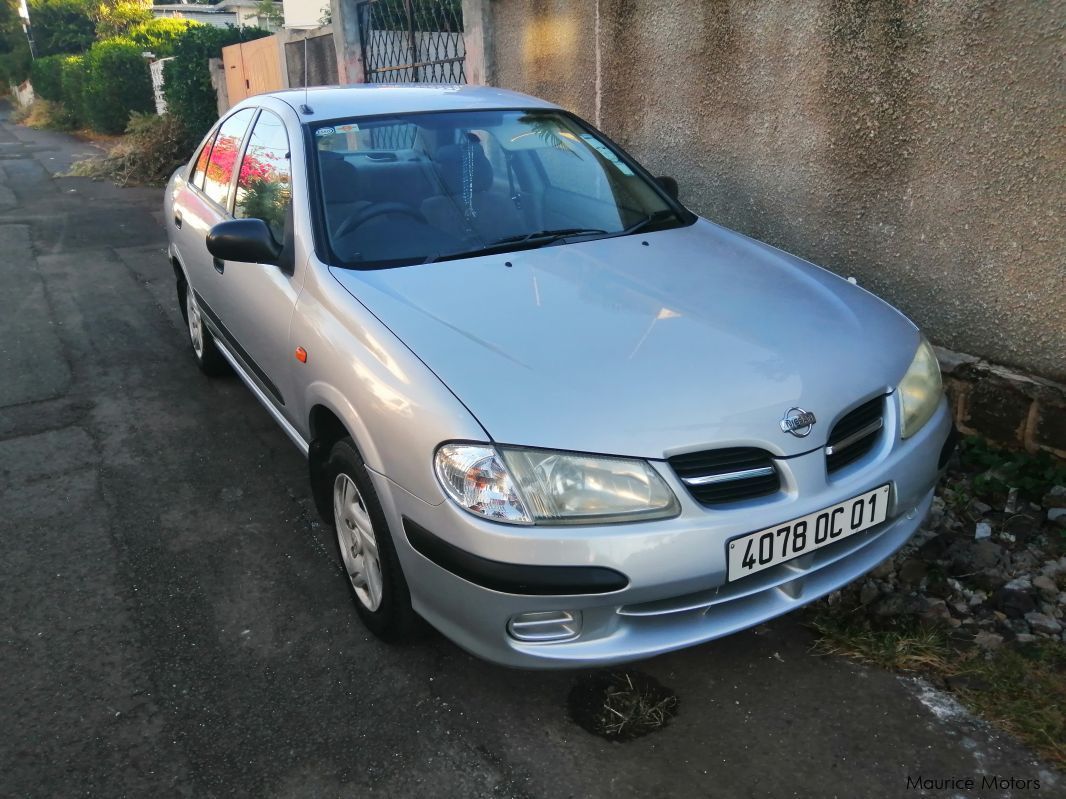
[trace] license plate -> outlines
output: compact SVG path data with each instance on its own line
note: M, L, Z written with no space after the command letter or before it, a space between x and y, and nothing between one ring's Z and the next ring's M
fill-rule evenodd
M887 518L889 485L885 485L823 510L734 539L728 543L728 581L736 580L800 556L883 522Z

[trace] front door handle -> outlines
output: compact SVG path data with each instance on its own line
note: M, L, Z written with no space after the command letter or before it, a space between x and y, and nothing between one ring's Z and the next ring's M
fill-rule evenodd
M175 227L179 229L182 227L182 217L179 212L175 211L173 219Z
M213 257L213 266L216 272L223 275L225 268L225 262L217 257Z

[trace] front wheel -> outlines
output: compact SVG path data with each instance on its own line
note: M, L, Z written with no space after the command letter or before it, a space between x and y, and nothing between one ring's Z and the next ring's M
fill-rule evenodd
M186 322L192 351L200 370L205 374L212 377L224 375L230 371L230 367L215 345L214 337L203 322L202 314L194 293L183 280L178 286L179 301L182 305L183 315Z
M399 641L413 637L418 628L418 619L411 606L409 591L399 563L385 517L363 462L351 439L345 438L333 445L322 477L332 494L332 516L341 560L358 614L369 630L385 641Z

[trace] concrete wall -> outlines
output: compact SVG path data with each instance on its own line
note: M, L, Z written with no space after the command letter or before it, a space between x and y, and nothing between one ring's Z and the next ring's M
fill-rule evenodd
M324 26L303 31L287 30L280 34L283 42L284 69L288 88L305 87L305 68L304 61L305 51L307 56L306 75L306 86L335 85L339 83L339 58L332 26Z
M678 176L684 202L703 215L850 276L904 310L936 343L1058 380L1066 380L1066 137L1066 76L1063 65L1066 1L1009 0L827 0L790 3L656 0L493 0L487 58L496 84L549 98L596 123L656 173Z

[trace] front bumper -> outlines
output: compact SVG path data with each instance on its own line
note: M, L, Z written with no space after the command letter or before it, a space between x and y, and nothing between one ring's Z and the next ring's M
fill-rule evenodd
M682 514L671 520L597 527L514 527L480 520L446 500L433 506L409 494L382 475L371 473L386 511L416 611L460 646L485 659L516 667L561 668L611 664L652 656L735 633L804 605L861 576L896 551L919 527L929 510L938 473L938 461L953 425L945 401L933 418L919 433L904 442L888 433L872 452L827 479L822 451L777 461L784 489L777 495L735 504L727 509L707 509L694 501L665 463L654 464L681 500ZM728 540L821 509L887 483L892 485L888 518L881 525L733 583L726 582ZM569 594L510 588L506 581L485 584L476 574L423 555L426 530L453 551L468 554L472 562L516 567L499 574L521 574L522 567L556 567L554 574L577 578ZM509 636L506 624L516 614L552 610L581 611L582 629L577 639L556 643L523 643ZM581 570L625 575L626 587L593 594L580 585ZM405 523L423 537L417 550L403 532ZM886 418L888 431L899 430L895 418Z

